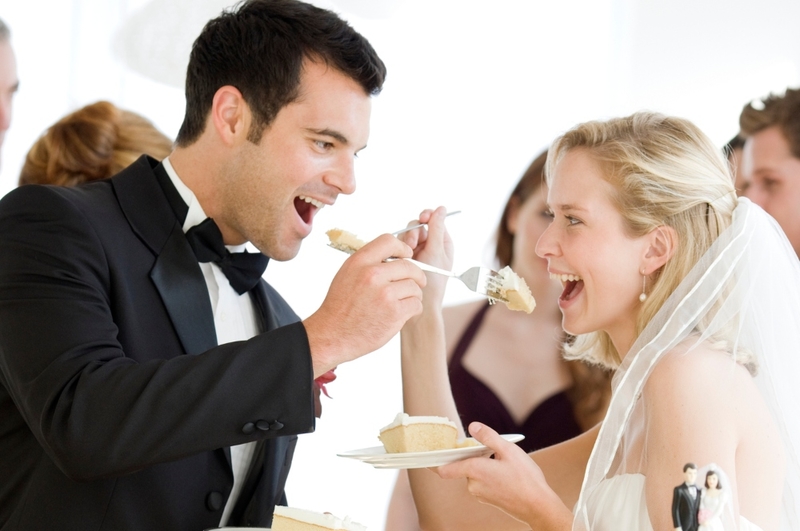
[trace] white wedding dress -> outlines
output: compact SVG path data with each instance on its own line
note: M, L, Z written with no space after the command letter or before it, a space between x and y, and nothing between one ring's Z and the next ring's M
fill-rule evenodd
M580 495L574 510L573 531L652 531L645 496L645 446L642 442L645 423L642 395L645 384L654 367L680 344L684 355L691 355L693 345L720 342L731 355L748 354L758 367L753 380L776 423L786 457L785 481L780 508L780 531L800 530L800 416L792 412L800 400L800 387L795 380L800 372L800 262L778 224L761 209L746 199L739 199L732 225L720 236L647 325L615 373L610 404L587 465ZM721 521L711 530L761 531L760 527L735 514L733 509L737 504L726 498ZM664 503L670 505L672 492L664 493ZM725 375L713 375L717 381Z
M721 520L721 515L724 508L726 500L724 492L719 492L718 496L711 496L707 494L708 489L703 488L700 506L700 512L706 511L708 515L707 520L700 524L698 531L724 531L724 527ZM756 525L752 527L758 529ZM740 529L742 528L740 522Z
M593 531L653 531L649 518L645 498L645 477L640 474L622 474L605 480L599 484L587 501L587 513L589 521L589 528ZM760 527L750 522L745 518L740 516L737 531L762 531ZM725 529L720 519L716 518L716 522L709 526L699 528L703 531L721 531ZM670 503L669 499L664 503Z

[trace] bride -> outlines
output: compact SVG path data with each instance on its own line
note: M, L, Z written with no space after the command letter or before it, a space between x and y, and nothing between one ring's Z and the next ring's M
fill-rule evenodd
M547 182L553 220L538 242L537 253L548 260L550 274L564 286L559 301L564 329L577 337L566 349L570 357L614 368L613 395L604 423L571 440L527 455L486 425L472 423L468 433L495 451L494 458L472 458L430 470L411 470L409 475L422 529L497 530L622 530L673 529L670 500L685 462L713 463L730 472L724 488L731 494L723 529L770 530L798 528L800 419L781 410L800 402L793 375L800 374L800 265L781 230L769 216L746 199L737 200L726 161L710 140L689 121L650 113L637 113L630 117L580 124L555 141L548 154ZM401 333L404 407L408 415L443 415L459 423L448 384L441 307L446 278L429 275L421 314L408 322ZM421 261L450 269L454 247L444 227L444 208L420 214L429 227L407 233L404 238Z
M711 466L705 476L705 483L702 491L698 515L699 531L720 531L724 529L722 522L723 512L726 508L727 496L727 492L724 488L720 479L721 473L717 470L715 466Z

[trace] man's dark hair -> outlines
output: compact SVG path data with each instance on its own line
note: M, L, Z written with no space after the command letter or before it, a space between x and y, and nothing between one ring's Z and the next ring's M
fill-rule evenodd
M690 462L691 463L686 463L683 468L683 472L685 472L689 469L694 469L696 470L697 468L695 464Z
M745 139L742 135L737 134L723 146L723 152L726 157L730 157L734 150L739 149L743 149L745 143Z
M223 86L230 85L239 89L252 112L254 120L247 139L258 144L264 130L274 119L280 109L298 98L301 73L304 59L321 61L359 83L368 96L380 93L386 74L385 65L367 40L334 13L296 0L246 0L208 22L193 45L186 77L186 114L176 140L177 146L187 146L197 140L203 131L216 91Z
M782 94L771 94L758 102L745 105L740 115L740 136L746 138L772 126L778 126L788 143L792 154L796 158L800 158L800 88L796 89L789 88Z

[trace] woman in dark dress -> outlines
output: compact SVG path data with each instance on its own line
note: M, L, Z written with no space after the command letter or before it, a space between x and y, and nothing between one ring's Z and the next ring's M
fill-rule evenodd
M531 315L509 310L502 304L489 306L485 299L443 309L449 364L449 377L454 398L464 427L474 420L494 427L499 433L522 433L526 438L517 444L527 452L555 444L580 434L602 420L610 393L609 377L604 371L581 363L563 361L560 345L564 339L557 301L562 289L561 284L549 278L546 261L536 256L534 249L539 237L549 224L546 203L547 189L542 179L547 153L543 152L533 161L520 180L508 200L498 227L495 253L499 267L509 266L527 282L538 305ZM405 471L400 471L387 514L386 531L419 531L416 512Z

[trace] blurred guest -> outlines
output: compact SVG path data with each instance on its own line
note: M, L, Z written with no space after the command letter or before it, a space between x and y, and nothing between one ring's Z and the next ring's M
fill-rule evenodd
M135 113L121 109L106 101L100 101L86 106L66 116L51 126L34 144L28 153L20 175L19 184L46 184L70 186L96 180L109 178L131 164L144 154L159 160L166 158L172 149L172 141L145 118Z
M752 103L745 105L740 116L740 133L745 140L742 163L742 170L747 183L746 196L759 205L775 218L786 234L796 253L800 256L800 89L789 89L782 95L770 94L754 107Z
M737 134L724 146L723 150L728 160L733 178L737 196L744 196L747 186L741 167L742 156L744 144L744 140L741 136Z
M562 290L561 284L548 278L547 261L535 255L535 244L552 220L546 203L548 187L543 183L547 151L536 157L517 184L506 204L497 229L495 256L500 267L509 266L527 282L537 303L536 311L531 314L509 310L503 303L491 306L482 300L443 309L447 345L450 384L463 425L478 421L495 427L502 433L520 433L526 436L518 445L529 452L558 443L578 435L601 421L610 395L609 379L606 372L579 362L565 362L562 356L563 331L557 302ZM387 531L420 529L406 471L401 471L390 503L386 527Z
M2 146L6 132L10 126L12 114L12 100L19 87L19 83L17 75L16 62L15 56L10 41L10 30L1 18L0 21L0 149Z

